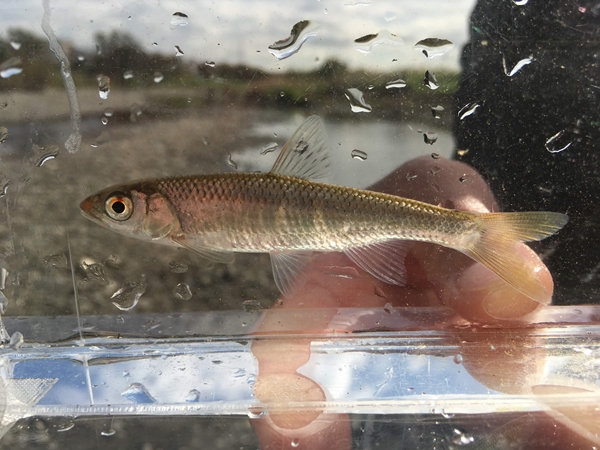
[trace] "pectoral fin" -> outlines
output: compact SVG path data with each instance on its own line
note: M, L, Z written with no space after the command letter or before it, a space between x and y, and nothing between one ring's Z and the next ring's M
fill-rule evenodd
M184 236L176 236L172 237L172 241L189 250L200 255L200 256L214 262L227 264L232 262L234 259L234 253L232 252L219 250L212 247L207 246L201 238L191 238Z

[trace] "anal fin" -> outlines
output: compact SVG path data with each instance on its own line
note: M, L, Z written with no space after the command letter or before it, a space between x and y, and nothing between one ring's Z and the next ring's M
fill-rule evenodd
M407 241L397 240L393 240L360 247L354 247L344 250L344 253L358 266L376 278L387 283L402 286L406 285L406 276L405 259L407 251Z

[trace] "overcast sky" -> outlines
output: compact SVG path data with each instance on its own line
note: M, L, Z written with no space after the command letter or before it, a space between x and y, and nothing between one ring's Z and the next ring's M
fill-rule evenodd
M310 69L320 66L327 58L336 58L355 68L363 67L379 71L391 71L405 67L434 68L446 67L458 69L461 48L468 39L468 18L475 0L372 0L366 5L348 5L358 0L300 0L296 1L200 0L176 1L120 0L51 0L51 24L59 40L70 40L79 48L94 48L94 34L100 31L107 32L117 30L131 33L147 51L158 51L175 55L175 44L184 52L182 59L246 64L274 72L289 69ZM6 38L6 30L11 27L20 27L42 35L41 24L43 12L42 0L1 0L0 5L0 29ZM279 61L267 51L270 44L289 36L292 25L302 20L309 20L319 25L317 36L306 41L301 50L289 58ZM354 49L354 39L368 34L377 33L385 29L403 39L404 45L379 45L366 55ZM451 40L456 46L443 56L428 60L422 53L414 49L415 42L427 38L438 38ZM171 17L176 11L189 15L189 24L184 27L171 27Z

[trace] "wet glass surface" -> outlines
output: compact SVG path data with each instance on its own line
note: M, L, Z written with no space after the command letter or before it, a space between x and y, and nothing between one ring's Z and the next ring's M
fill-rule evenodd
M212 448L407 448L505 448L508 440L519 448L548 448L570 440L573 449L599 446L597 363L600 313L599 171L599 7L594 2L483 0L243 2L148 3L140 1L110 2L3 1L0 5L0 305L2 448L57 448L90 440L99 447L194 448L210 438ZM330 169L318 182L388 193L451 209L473 211L550 211L568 214L570 222L554 236L537 242L512 246L509 276L530 276L538 297L520 293L462 254L430 243L380 247L376 253L302 253L271 260L268 253L237 253L234 262L198 240L163 238L176 207L144 190L137 199L121 186L105 205L106 217L125 224L140 211L138 198L158 222L138 222L145 240L120 234L82 217L79 203L109 186L169 176L269 172L290 138L314 114L322 119ZM291 150L301 155L319 148L312 131ZM308 209L295 223L326 223L327 212L316 220ZM240 193L268 197L271 191L250 187ZM295 290L285 291L286 280L297 281ZM185 221L177 208L177 224Z

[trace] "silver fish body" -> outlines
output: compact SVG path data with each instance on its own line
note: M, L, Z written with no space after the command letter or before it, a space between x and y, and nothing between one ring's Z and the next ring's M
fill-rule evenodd
M513 245L519 241L538 240L557 232L567 221L567 216L559 213L543 212L478 214L451 210L387 194L311 181L327 172L329 150L320 119L311 116L296 132L283 149L271 172L262 174L233 173L176 177L144 181L108 188L81 202L82 213L92 220L125 235L185 247L217 262L229 262L234 252L270 252L276 284L286 296L312 252L342 251L359 266L381 280L402 286L405 282L404 255L405 241L426 241L456 249L484 264L518 290L540 302L544 295L539 284L515 254Z

